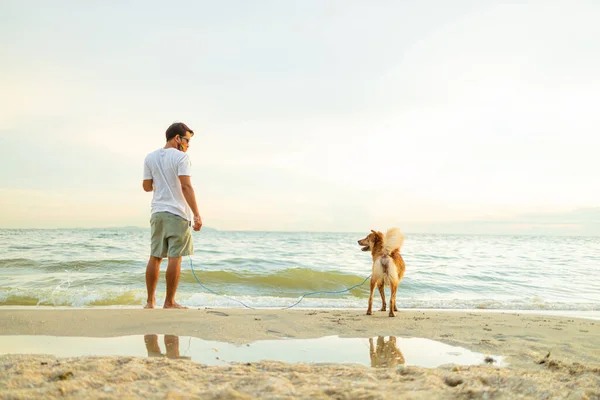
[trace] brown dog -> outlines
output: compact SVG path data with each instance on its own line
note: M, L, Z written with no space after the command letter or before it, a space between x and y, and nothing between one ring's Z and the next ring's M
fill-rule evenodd
M362 246L362 251L371 251L373 263L372 268L372 273L370 281L370 294L368 306L367 315L372 315L372 309L373 297L375 286L377 286L381 295L382 303L381 311L386 311L385 286L389 286L391 291L390 297L389 316L394 317L394 311L397 311L396 302L396 294L399 283L403 277L405 270L405 264L400 252L402 246L405 238L398 228L392 228L387 231L385 236L380 232L372 230L370 234L357 242Z
M391 335L386 343L384 336L378 336L376 346L375 348L373 338L369 338L371 367L378 368L387 368L394 367L405 364L405 359L401 351L396 344L396 337Z

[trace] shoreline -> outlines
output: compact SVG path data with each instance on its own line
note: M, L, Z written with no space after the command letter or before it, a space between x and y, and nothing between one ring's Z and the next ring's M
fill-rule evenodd
M379 311L367 317L364 310L295 309L291 310L252 310L228 308L177 310L110 309L8 309L0 306L0 335L34 335L109 338L131 335L174 335L244 345L265 340L305 339L335 336L342 338L367 338L377 336L392 336L400 338L424 338L476 352L502 356L507 367L488 365L463 366L451 365L429 368L408 365L384 368L339 364L288 363L276 361L237 363L226 366L210 366L189 361L164 358L120 356L92 356L60 358L50 355L18 355L19 349L12 350L17 355L0 355L0 388L4 388L0 398L36 398L62 396L69 398L184 398L191 396L206 398L374 398L453 398L458 397L483 398L544 398L562 395L568 398L600 398L600 322L590 319L529 314L517 312L402 310L394 319Z
M463 308L459 309L453 308L399 308L399 312L424 312L475 313L526 314L528 315L551 316L567 318L576 318L594 320L600 320L600 310L561 310L527 309L495 309ZM143 305L135 306L126 305L122 306L83 306L78 307L68 306L29 306L7 305L5 306L0 306L0 312L3 310L24 310L28 311L43 310L134 310L141 309ZM255 307L252 309L247 309L239 306L233 307L194 307L190 306L188 310L203 310L210 309L217 310L221 309L226 310L256 310L279 311L285 312L287 309L271 307ZM294 307L295 310L308 311L354 311L360 313L365 308L334 308L324 307L320 308L310 307L299 307Z

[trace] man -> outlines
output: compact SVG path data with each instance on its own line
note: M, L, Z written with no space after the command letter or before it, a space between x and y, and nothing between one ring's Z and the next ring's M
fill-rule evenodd
M182 256L193 255L193 243L190 228L193 220L193 230L200 231L202 223L190 177L191 173L191 165L187 151L194 132L183 123L179 122L171 125L166 131L166 146L147 155L144 165L143 187L146 192L153 192L151 216L151 255L146 269L147 303L145 308L154 308L156 302L155 293L160 272L160 265L163 258L168 257L168 265L166 273L166 296L163 308L188 308L175 303L175 295L179 282Z

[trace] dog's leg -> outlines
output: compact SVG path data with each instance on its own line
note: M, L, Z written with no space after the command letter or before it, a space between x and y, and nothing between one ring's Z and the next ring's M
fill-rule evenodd
M395 292L393 299L394 297L394 311L398 311L396 303L396 294ZM396 285L396 292L399 285L399 281Z
M391 281L390 284L391 293L390 296L390 304L389 317L395 317L394 311L397 311L396 304L396 294L398 286L398 284L399 283Z
M381 354L382 353L384 352L385 344L385 338L382 336L378 336L377 343L377 348Z
M372 315L372 310L373 296L376 283L377 282L372 279L370 281L370 295L368 305L367 315Z
M381 296L382 304L380 311L386 311L386 303L384 286L384 282L382 281L378 286L379 291Z

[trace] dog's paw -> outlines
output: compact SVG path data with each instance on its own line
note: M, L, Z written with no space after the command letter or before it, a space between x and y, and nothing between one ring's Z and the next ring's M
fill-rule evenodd
M366 314L367 315L372 315L372 313L369 309Z
M389 317L395 317L395 314L392 312L390 312L389 315Z

